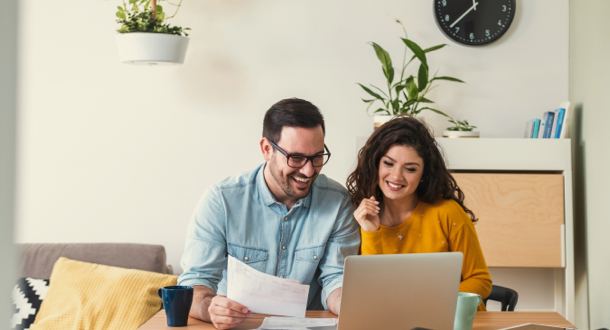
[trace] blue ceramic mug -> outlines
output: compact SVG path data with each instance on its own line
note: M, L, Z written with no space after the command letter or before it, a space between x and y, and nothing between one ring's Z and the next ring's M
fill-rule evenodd
M188 322L188 318L193 298L193 287L189 286L169 286L158 289L158 296L162 299L166 314L168 327L177 327L186 326Z

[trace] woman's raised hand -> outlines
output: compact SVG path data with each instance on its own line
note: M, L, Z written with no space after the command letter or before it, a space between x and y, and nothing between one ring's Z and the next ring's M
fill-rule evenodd
M376 201L374 195L368 199L366 198L362 200L358 208L354 211L354 216L363 230L368 232L375 231L379 230L380 226L380 221L379 212L380 210L378 201Z

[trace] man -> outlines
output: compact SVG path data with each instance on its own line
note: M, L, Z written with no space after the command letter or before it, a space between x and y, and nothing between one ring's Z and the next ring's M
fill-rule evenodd
M212 323L219 329L233 328L251 315L247 307L226 298L227 286L226 270L228 253L257 270L279 277L298 280L302 284L310 285L307 308L314 309L321 304L335 314L339 314L344 257L357 253L360 242L359 226L353 219L348 192L340 185L319 172L331 156L324 142L325 129L323 116L315 106L307 101L294 98L283 100L273 105L266 113L263 125L263 137L259 144L266 162L253 171L230 177L208 189L198 204L189 225L184 254L181 263L184 272L179 278L180 285L193 285L195 290L190 316Z

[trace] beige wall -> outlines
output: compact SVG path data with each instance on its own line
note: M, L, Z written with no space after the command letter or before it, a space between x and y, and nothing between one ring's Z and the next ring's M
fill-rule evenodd
M13 309L10 298L12 288L15 282L14 264L13 231L15 160L16 93L16 70L17 48L16 44L17 38L17 2L12 0L0 0L0 51L0 264L3 268L0 272L0 328L7 328Z
M610 86L610 55L608 15L610 11L610 2L602 0L590 1L570 0L570 99L578 104L579 118L574 129L578 137L574 142L577 148L575 150L577 170L581 172L577 177L576 195L581 199L577 206L577 260L579 268L577 275L577 293L579 300L581 324L585 325L587 304L589 309L590 329L610 328L610 241L608 237L610 230L610 214L607 207L610 196L610 149L607 137L608 125L610 118L608 90Z

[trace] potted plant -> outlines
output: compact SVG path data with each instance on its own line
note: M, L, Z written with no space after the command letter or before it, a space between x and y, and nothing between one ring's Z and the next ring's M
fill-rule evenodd
M479 138L481 134L477 131L472 131L477 126L471 126L467 120L462 121L451 118L450 117L449 122L455 124L452 126L447 128L443 133L443 137L452 138Z
M464 83L462 80L447 76L437 76L438 70L431 77L429 65L426 54L447 46L447 43L423 49L416 43L408 38L406 29L402 26L406 38L401 38L405 46L402 64L400 68L400 75L395 82L396 74L389 53L375 42L371 43L381 64L387 83L385 91L371 84L371 88L358 84L373 98L361 100L368 104L367 113L373 104L381 103L380 107L375 110L375 128L394 117L398 115L406 115L417 116L421 111L428 110L447 117L445 113L429 106L435 102L425 97L427 93L437 86L436 82L443 80ZM419 61L419 67L416 75L405 75L406 68L415 60ZM414 54L407 62L408 49ZM400 20L395 20L401 25Z
M172 16L166 16L162 6L156 4L166 0L128 0L128 3L123 2L123 6L118 6L117 17L117 23L121 24L116 37L120 58L123 63L153 65L160 65L183 64L189 40L186 31L191 29L169 25L166 20L175 17L181 5L182 0L177 5L166 1L177 8Z

